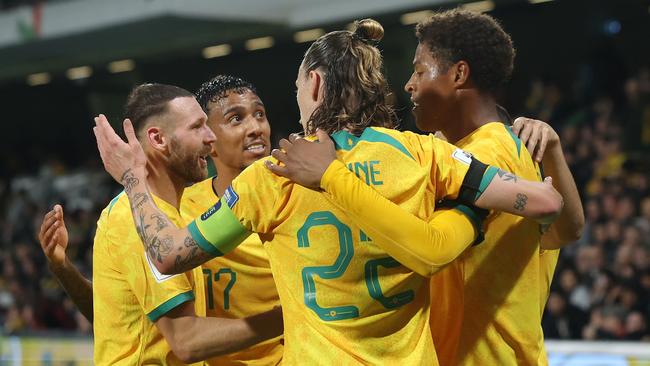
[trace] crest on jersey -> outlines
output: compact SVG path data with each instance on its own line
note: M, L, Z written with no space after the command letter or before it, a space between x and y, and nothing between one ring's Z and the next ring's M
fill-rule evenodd
M457 148L452 154L452 157L457 160L467 165L470 165L472 161L472 154L461 149Z
M232 187L233 186L229 186L224 193L223 197L225 200L229 208L231 208L238 202L239 198L238 194L236 193Z

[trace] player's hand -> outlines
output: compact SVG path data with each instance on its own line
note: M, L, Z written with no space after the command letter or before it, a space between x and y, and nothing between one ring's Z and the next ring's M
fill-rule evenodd
M552 177L548 176L543 179L543 188L548 196L559 203L559 209L546 215L538 217L536 221L542 225L542 230L544 230L544 227L549 226L558 218L562 211L564 204L563 198L557 190L553 187Z
M64 222L62 206L56 204L54 208L45 215L41 225L38 237L41 247L52 267L61 267L65 264L66 258L66 253L65 253L68 243L68 232Z
M318 129L316 133L318 140L313 142L301 138L294 134L290 135L288 140L283 138L280 142L280 146L282 150L274 149L272 152L272 156L285 166L277 165L268 160L265 163L268 169L276 174L287 178L299 184L309 188L318 189L323 175L332 161L336 159L336 153L334 145L328 134Z
M96 125L93 129L97 140L98 149L106 171L120 184L124 184L123 179L126 172L130 170L138 177L146 177L146 157L143 149L136 137L131 121L128 119L124 119L124 131L127 138L127 142L125 142L119 137L103 114L101 114L95 118Z
M531 155L536 162L541 162L547 149L559 147L560 140L558 135L550 125L542 121L523 117L518 117L513 123L513 131L521 140L526 146Z

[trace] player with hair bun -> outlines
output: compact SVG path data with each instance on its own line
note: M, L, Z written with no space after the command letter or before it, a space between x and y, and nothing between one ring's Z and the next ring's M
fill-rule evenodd
M258 233L267 250L284 314L285 344L283 362L289 364L379 364L437 365L429 326L429 280L396 261L357 224L358 211L378 212L384 204L404 208L404 214L390 218L400 227L418 219L433 219L436 200L448 197L463 197L467 204L474 203L543 219L552 219L561 208L561 200L549 184L507 179L496 175L497 169L484 165L461 150L434 137L396 131L394 115L388 101L388 86L383 75L381 54L373 44L382 37L381 25L373 19L358 21L356 31L333 31L317 39L306 52L296 80L298 104L303 127L310 136L318 129L322 144L332 143L324 132L329 132L337 147L331 168L323 180L325 185L334 176L344 177L343 186L354 190L365 189L388 198L388 202L370 200L370 206L345 211L322 192L295 184L266 168L274 166L272 159L263 159L254 163L235 178L217 203L185 228L156 224L151 217L166 219L152 199L147 184L140 146L128 121L124 123L128 142L122 141L106 120L98 120L95 133L105 169L124 187L135 213L135 225L142 228L140 235L158 270L169 274L183 271L231 251L253 232ZM438 242L428 250L444 255L447 247L472 243L479 233L469 208L444 211L445 223L453 223L440 228ZM527 203L512 209L517 194L527 194Z

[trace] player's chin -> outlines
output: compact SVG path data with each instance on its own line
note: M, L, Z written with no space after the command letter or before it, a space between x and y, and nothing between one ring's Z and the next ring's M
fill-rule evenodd
M439 130L438 124L436 119L433 113L426 113L422 108L413 109L413 113L415 120L416 127L421 130L427 132L434 132Z

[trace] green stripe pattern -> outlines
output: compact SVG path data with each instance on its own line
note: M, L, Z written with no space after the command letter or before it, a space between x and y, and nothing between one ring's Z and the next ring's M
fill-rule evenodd
M487 170L486 170L480 183L478 192L476 194L474 201L478 200L481 195L485 190L492 180L497 173L498 172L498 168L492 166L488 166Z
M337 150L352 150L360 141L383 143L387 144L395 148L410 158L415 160L411 154L400 142L390 135L383 133L372 128L366 128L360 136L353 135L346 131L338 131L332 134L331 136L335 143Z
M194 294L191 290L186 292L178 294L157 307L149 313L147 315L151 322L155 322L161 317L167 313L181 304L189 301L194 300Z

